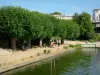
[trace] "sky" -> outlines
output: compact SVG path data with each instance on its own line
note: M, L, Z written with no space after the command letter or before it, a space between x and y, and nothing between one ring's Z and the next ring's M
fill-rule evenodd
M28 9L32 11L38 11L44 13L45 13L60 12L65 15L72 15L77 12L78 13L80 14L81 13L84 11L89 13L91 15L93 13L93 9L100 9L100 0L0 0L0 6L6 6L10 5L15 6L20 6L24 8Z

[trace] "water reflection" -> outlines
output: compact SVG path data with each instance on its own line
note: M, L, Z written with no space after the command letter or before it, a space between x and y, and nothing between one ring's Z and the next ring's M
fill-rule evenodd
M89 56L87 55L94 56L98 53L98 49L96 48L82 48L82 51L81 49L82 54L86 55Z
M83 48L82 50L78 50L70 53L68 53L62 56L56 58L55 60L55 64L56 72L52 66L52 75L100 75L100 53L99 49L100 51L99 47L98 49L92 48ZM32 63L31 66L30 66L23 70L19 70L15 72L14 70L14 72L9 74L10 75L51 75L51 59L49 59L49 61L45 63L44 64L44 61L42 65L38 65L34 67L33 67ZM54 61L52 64L53 67L54 63Z

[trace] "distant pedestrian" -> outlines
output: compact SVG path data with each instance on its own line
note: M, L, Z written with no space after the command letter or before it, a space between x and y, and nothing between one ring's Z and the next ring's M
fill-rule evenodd
M55 46L54 45L53 41L51 41L51 47Z
M86 45L88 43L87 39L86 41Z
M60 46L60 42L58 40L58 48Z
M50 41L50 47L53 47L54 45L53 41Z

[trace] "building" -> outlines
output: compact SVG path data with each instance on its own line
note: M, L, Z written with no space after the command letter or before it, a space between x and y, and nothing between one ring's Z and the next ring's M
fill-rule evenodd
M59 19L71 20L73 19L73 16L69 16L63 15L52 15L58 18Z
M96 33L100 33L100 9L95 9L93 10L92 21L95 26L95 29Z

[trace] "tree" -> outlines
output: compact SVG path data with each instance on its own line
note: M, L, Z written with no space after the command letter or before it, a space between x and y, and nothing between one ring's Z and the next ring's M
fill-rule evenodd
M93 35L92 35L94 32L93 26L91 21L90 16L88 13L84 12L81 14L80 13L79 19L80 17L80 22L79 20L81 31L81 37L83 37L85 39L91 39Z
M61 38L61 44L64 44L64 39L67 39L65 38L73 40L79 37L80 33L80 28L78 24L72 20L64 20L58 19L57 23L58 23L55 28L54 34L55 32L56 36L62 37Z
M94 33L92 24L90 20L90 15L87 13L83 12L82 14L78 15L77 13L73 16L73 20L64 20L58 19L50 14L45 14L37 12L31 11L28 10L20 7L9 6L5 6L0 8L0 34L3 35L7 35L8 38L10 38L11 42L12 49L16 49L16 41L20 39L24 41L24 40L27 41L28 39L28 45L30 49L31 45L31 40L37 39L41 40L39 42L40 46L42 46L43 40L46 38L51 38L52 36L56 36L61 37L61 44L65 43L64 42L64 39L69 39L73 40L79 37L79 36L86 39L88 39L92 38L93 34ZM62 13L56 12L52 13L55 14L60 14ZM80 35L81 33L81 36Z
M73 18L73 19L77 24L79 21L79 14L78 13L74 13Z
M64 39L67 35L66 26L66 20L59 20L59 28L58 26L59 30L59 35L61 38L61 44L64 44Z
M88 40L92 38L94 33L94 27L93 26L90 18L91 18L89 14L85 12L82 13L78 15L77 13L74 14L73 19L80 27L80 39L83 39Z
M18 40L18 39L27 35L28 35L28 31L26 31L30 29L27 28L29 24L29 21L27 17L28 17L27 14L28 14L28 10L25 9L20 7L6 6L3 7L1 7L0 10L0 32L4 34L9 36L11 40L12 49L16 49L16 40Z
M55 12L51 13L51 15L61 15L61 13L59 12Z
M31 25L32 23L31 31L32 29L32 34L33 38L39 38L40 40L39 44L40 42L40 46L42 46L42 42L44 38L50 37L54 34L53 33L54 28L53 30L54 26L53 28L54 25L52 21L53 17L51 15L39 13L40 12L32 12L31 15L32 13L31 19L32 17L32 21Z
M66 24L67 23L66 27L67 25L66 29L67 27L66 31L67 29L67 39L69 39L74 40L80 36L80 28L78 24L72 20L67 20Z
M50 22L50 18L49 15L44 15L44 14L40 16L41 20L40 26L39 26L41 31L40 31L38 36L40 39L40 46L42 46L42 40L47 37L51 37L53 34L53 24L51 20Z

